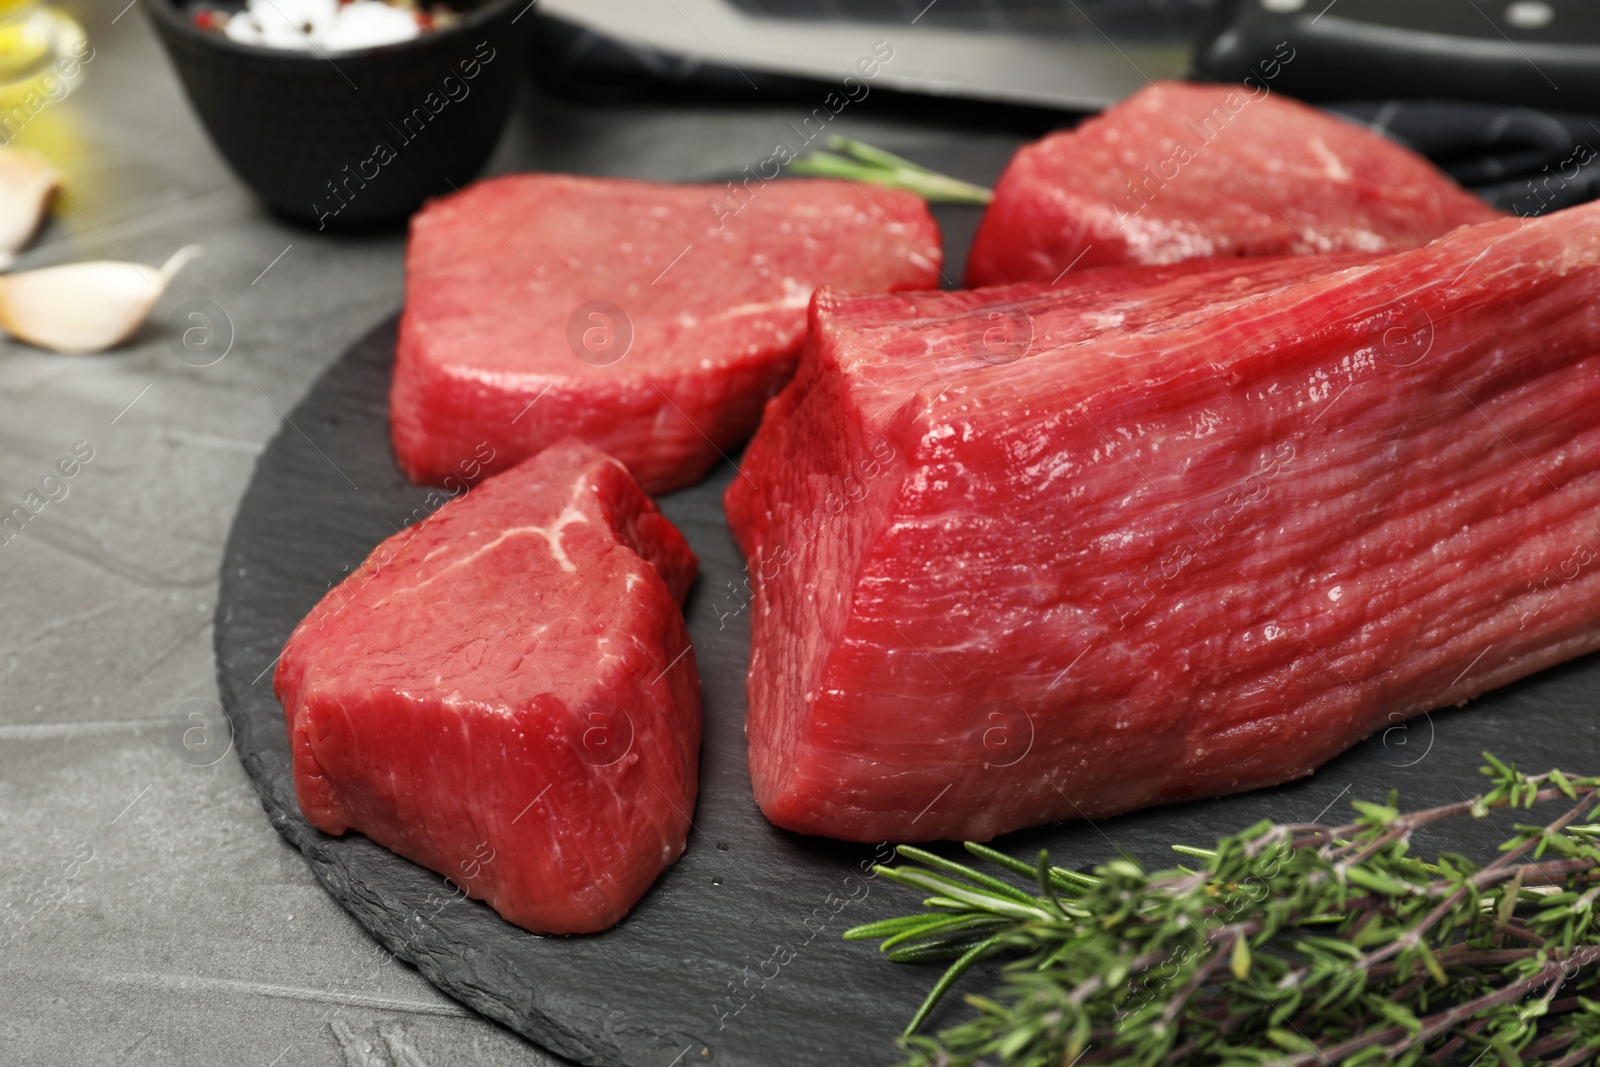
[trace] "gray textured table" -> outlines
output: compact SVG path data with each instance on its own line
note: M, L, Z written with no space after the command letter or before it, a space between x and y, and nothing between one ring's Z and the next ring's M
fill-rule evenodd
M69 178L53 219L19 267L118 257L157 264L182 243L201 242L208 254L181 275L135 342L104 357L58 357L0 340L0 513L17 506L59 459L85 441L94 457L14 539L1 543L0 682L0 1064L189 1064L435 1067L442 1064L548 1064L556 1062L508 1032L467 1012L383 952L315 883L298 853L276 836L233 755L199 767L178 742L193 710L215 700L210 625L221 545L256 454L315 376L402 298L400 237L333 238L285 226L263 213L208 145L136 5L66 3L86 23L95 52L80 91L37 115L19 139L49 153ZM768 155L796 105L767 110L611 108L592 110L540 101L529 91L490 169L544 168L686 180L717 178ZM168 340L182 330L180 306L208 299L231 319L235 342L219 364L198 368L176 358ZM950 132L841 116L837 128L900 151L948 154Z

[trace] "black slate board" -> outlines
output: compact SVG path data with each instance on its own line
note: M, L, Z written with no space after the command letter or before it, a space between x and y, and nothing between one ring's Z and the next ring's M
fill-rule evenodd
M842 1065L892 1062L895 1035L920 1000L935 972L888 964L870 944L845 944L838 936L847 926L911 910L918 897L888 882L860 877L875 850L780 832L765 822L751 799L742 731L748 628L739 597L744 569L726 528L719 500L735 469L727 463L705 483L660 501L701 557L701 573L686 610L705 690L701 790L687 851L620 926L596 936L546 939L518 930L478 902L453 900L443 879L352 833L336 840L308 827L295 804L282 712L272 693L270 668L292 628L328 588L427 501L428 490L407 484L394 466L387 441L386 403L395 332L392 319L352 347L310 391L260 458L227 543L215 629L220 690L242 759L277 830L303 851L320 881L380 942L452 996L565 1057L603 1067ZM1007 836L999 845L1024 856L1048 846L1057 862L1076 868L1124 851L1150 864L1172 865L1171 842L1203 843L1264 818L1302 822L1400 787L1408 802L1446 802L1477 791L1479 752L1486 748L1531 768L1600 769L1600 658L1590 657L1481 698L1465 711L1446 711L1388 729L1301 782L1237 797L1161 808L1094 823L1067 824ZM971 236L975 211L939 212L955 265ZM1453 849L1488 845L1506 826L1487 824L1452 833ZM965 1014L958 997L950 997L931 1022L938 1027Z

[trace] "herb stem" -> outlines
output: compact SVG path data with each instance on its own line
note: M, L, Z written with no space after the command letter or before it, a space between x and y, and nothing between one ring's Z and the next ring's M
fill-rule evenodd
M1262 823L1204 848L1183 845L1176 851L1201 865L1148 874L1129 858L1114 859L1087 875L968 844L975 859L1035 884L1031 893L1006 880L920 849L900 852L919 867L883 868L886 877L929 893L930 915L859 926L847 936L878 938L894 960L955 958L919 1008L901 1043L918 1067L1053 1067L1078 1061L1144 1067L1381 1067L1381 1063L1492 1067L1574 1067L1600 1050L1600 826L1578 822L1600 805L1600 777L1525 775L1485 753L1491 789L1468 800L1417 811L1355 801L1356 820L1345 826ZM1491 861L1481 866L1453 853L1428 860L1409 853L1415 830L1458 818L1481 819L1497 809L1523 810L1564 797L1572 803L1544 825L1519 825ZM917 1033L934 1007L980 958L1007 956L1000 998L968 996L977 1015L933 1037Z
M835 135L828 138L826 146L833 151L815 151L789 164L792 172L796 174L839 178L909 190L930 201L977 204L988 204L994 196L989 189L942 174L866 143Z

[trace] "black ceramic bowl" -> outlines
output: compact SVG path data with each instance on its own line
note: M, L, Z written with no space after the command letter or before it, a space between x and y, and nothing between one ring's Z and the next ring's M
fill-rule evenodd
M242 180L278 213L321 229L371 226L403 220L427 198L466 184L480 171L499 138L512 101L533 17L530 0L462 0L463 16L448 27L399 44L325 55L239 44L195 25L187 0L151 0L145 5L193 104L216 146Z

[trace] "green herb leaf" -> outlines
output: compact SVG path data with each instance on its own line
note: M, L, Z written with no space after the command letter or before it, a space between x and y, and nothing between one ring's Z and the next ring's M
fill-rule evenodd
M1177 846L1197 867L1148 872L1126 857L1111 858L1090 876L969 843L967 851L998 874L970 867L922 849L901 849L904 865L881 870L886 878L929 894L920 913L851 928L846 937L877 940L896 962L950 961L911 1021L901 1046L914 1067L1064 1067L1082 1057L1133 1067L1468 1067L1578 1067L1600 1049L1600 846L1600 823L1583 821L1600 805L1600 776L1526 775L1485 754L1486 792L1442 807L1406 813L1392 795L1385 805L1354 802L1355 822L1327 829L1262 823L1206 847ZM1567 810L1543 825L1520 825L1487 865L1449 852L1431 860L1410 855L1412 833L1454 819L1480 819L1498 809L1523 809L1552 800ZM935 1035L913 1033L980 959L1006 959L993 995L966 995L972 1016ZM894 160L868 152L851 155L859 162Z
M1247 938L1240 936L1235 939L1230 960L1230 971L1236 979L1243 981L1248 978L1251 966L1251 956Z

